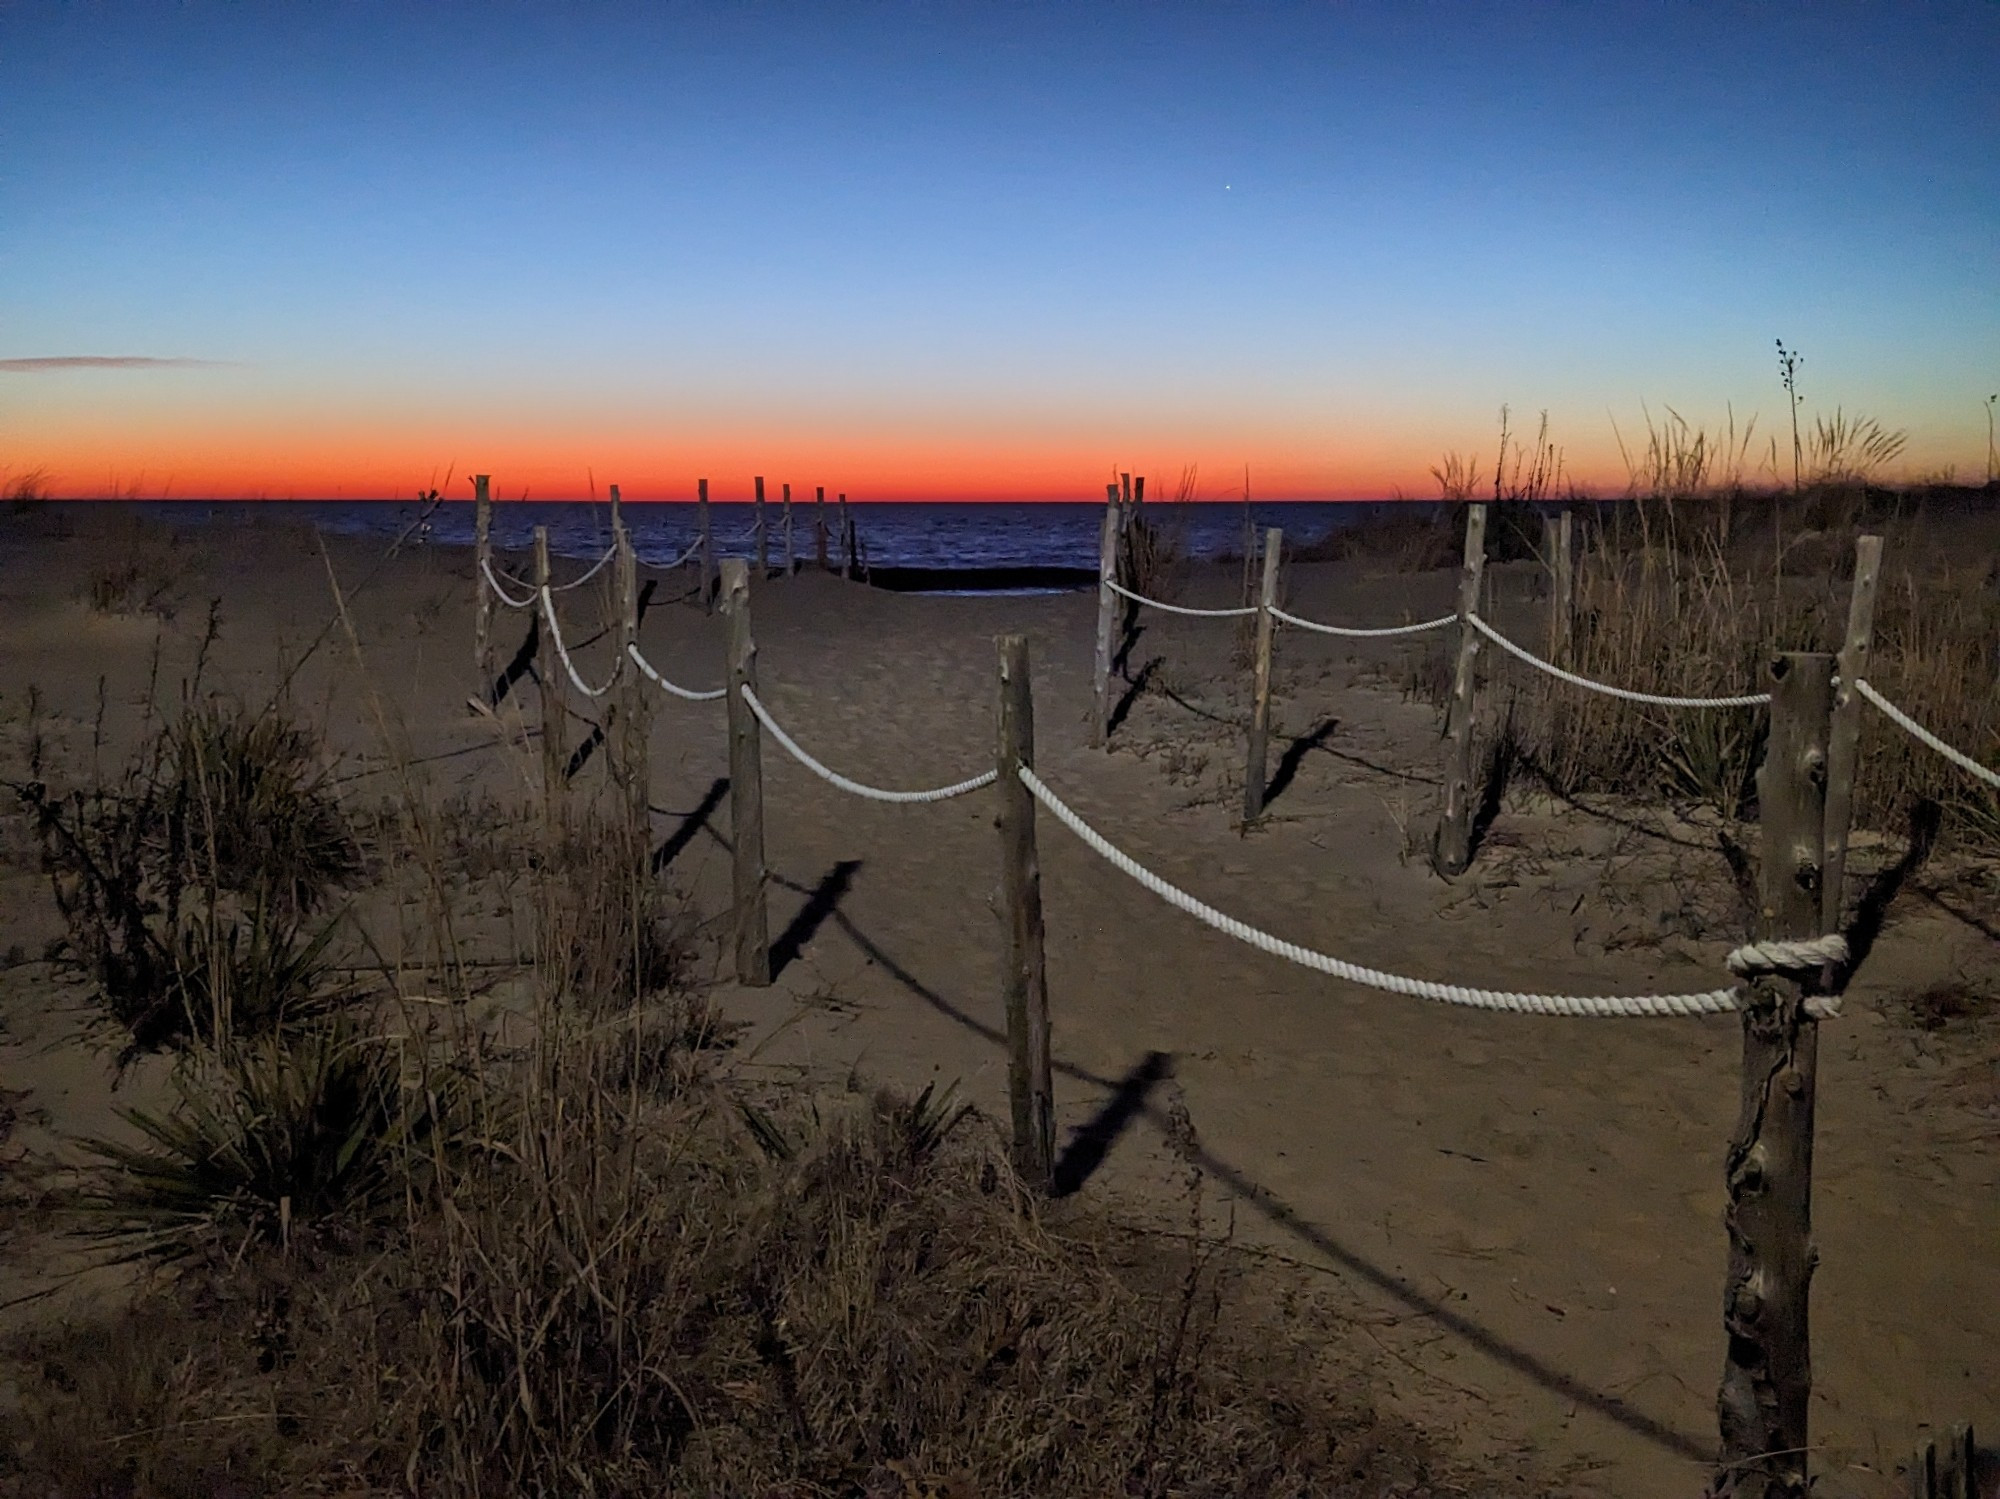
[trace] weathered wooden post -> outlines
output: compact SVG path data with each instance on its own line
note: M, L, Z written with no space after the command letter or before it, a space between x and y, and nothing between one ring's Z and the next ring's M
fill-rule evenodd
M1550 610L1548 644L1549 660L1561 665L1568 656L1574 613L1573 513L1566 506L1558 512L1543 516L1544 546L1550 571Z
M742 693L743 687L756 688L756 658L751 626L748 563L730 558L721 564L721 604L728 624L727 707L730 748L735 964L739 982L758 988L771 983L762 806L760 729Z
M763 476L756 476L754 482L754 525L757 578L760 583L768 577L768 534L766 514L765 485Z
M533 531L535 600L531 606L537 613L538 658L536 663L542 712L542 759L545 800L545 820L552 839L560 832L566 768L563 695L560 681L563 671L555 640L552 599L548 592L551 570L546 526L536 526Z
M1734 1499L1808 1499L1809 1287L1818 1254L1811 1240L1811 1191L1818 1023L1804 1009L1815 975L1753 977L1744 1011L1740 1117L1726 1157L1728 1271L1724 1300L1727 1349L1718 1400L1721 1446L1709 1493ZM1823 653L1785 653L1770 662L1771 722L1764 763L1758 774L1761 831L1760 936L1783 941L1820 936L1832 657Z
M608 489L609 510L614 549L617 545L617 539L623 527L620 486L616 484L609 484Z
M475 499L476 602L475 617L475 658L480 684L480 703L491 703L495 676L492 657L491 628L494 601L487 575L491 569L490 504L490 475L474 475Z
M824 573L829 568L828 545L824 486L816 486L814 522L815 530L815 556L817 569Z
M1989 1491L1979 1485L1977 1444L1971 1424L1955 1424L1950 1428L1944 1447L1940 1450L1936 1437L1928 1438L1916 1448L1910 1472L1912 1499L1983 1499Z
M997 762L1002 856L1002 902L1005 937L1003 985L1010 1051L1009 1079L1015 1168L1032 1191L1047 1191L1051 1181L1054 1157L1051 1052L1034 797L1017 773L1021 766L1034 767L1033 707L1027 639L1020 635L999 636L1000 689Z
M1458 652L1446 726L1445 803L1434 841L1433 864L1440 874L1453 877L1468 867L1470 855L1475 664L1480 638L1471 620L1478 607L1483 570L1487 508L1483 502L1468 506L1464 558L1458 600Z
M650 877L650 801L649 708L647 685L630 654L637 648L639 626L637 562L631 538L622 520L614 524L615 590L618 612L618 668L624 688L617 709L619 716L619 759L627 802L627 825L636 877L635 897L642 894Z
M1838 677L1829 739L1825 823L1827 845L1821 909L1822 930L1832 933L1841 929L1843 914L1844 873L1851 823L1862 701L1853 684L1866 676L1871 651L1874 605L1880 571L1882 540L1878 535L1858 536L1846 634L1837 662Z
M790 483L783 483L782 488L782 530L786 576L793 576L797 570L791 490Z
M845 577L851 581L857 576L856 538L854 523L848 508L847 495L843 492L838 495L839 518L842 534L845 557Z
M700 562L702 595L706 612L713 613L717 588L717 577L709 499L709 481L704 477L698 481L698 515L700 531Z
M1247 741L1243 818L1244 832L1263 812L1267 778L1267 753L1272 655L1275 622L1272 612L1277 602L1277 587L1282 541L1281 529L1273 527L1266 531L1261 587L1256 624L1252 709Z
M1094 701L1091 746L1099 748L1107 745L1111 708L1111 670L1118 599L1112 587L1118 569L1119 531L1117 502L1114 495L1107 501L1100 528L1099 596L1094 658Z

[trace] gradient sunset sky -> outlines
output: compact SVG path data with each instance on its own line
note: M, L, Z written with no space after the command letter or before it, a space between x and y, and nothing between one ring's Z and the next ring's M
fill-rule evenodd
M2000 5L1349 5L33 3L0 3L0 480L43 469L56 495L394 497L486 470L503 497L575 498L615 480L628 498L747 497L752 473L865 498L1097 498L1114 466L1149 474L1157 492L1195 463L1202 494L1280 499L1435 494L1428 468L1451 448L1491 461L1503 402L1528 433L1545 408L1572 477L1614 493L1625 486L1612 420L1630 445L1668 407L1712 428L1757 417L1752 467L1791 441L1773 340L1802 350L1803 415L1863 412L1910 434L1899 470L1985 474L1988 396L2000 382Z

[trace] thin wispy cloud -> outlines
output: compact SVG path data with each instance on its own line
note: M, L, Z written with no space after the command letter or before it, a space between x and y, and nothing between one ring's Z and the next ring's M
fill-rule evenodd
M0 372L37 373L76 369L136 369L218 367L231 367L235 362L183 357L125 356L56 356L0 359Z

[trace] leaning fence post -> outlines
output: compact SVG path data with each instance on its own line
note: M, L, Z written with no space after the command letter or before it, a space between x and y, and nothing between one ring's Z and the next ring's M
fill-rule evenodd
M536 526L533 533L535 598L532 606L540 616L537 620L539 647L536 661L542 711L542 755L546 821L552 836L559 829L566 769L562 690L559 682L563 670L554 638L552 599L548 592L551 574L547 527Z
M768 578L768 536L764 477L756 476L754 482L754 516L755 550L758 582Z
M1252 711L1247 739L1243 819L1245 831L1263 812L1266 787L1267 754L1274 617L1282 539L1280 528L1267 528L1256 627Z
M1487 508L1484 503L1473 503L1468 508L1464 557L1458 600L1458 651L1446 727L1446 779L1444 808L1435 838L1433 864L1441 874L1449 876L1463 872L1470 860L1473 721L1476 656L1480 639L1471 621L1478 608L1483 570Z
M1119 525L1116 499L1107 501L1100 528L1100 554L1097 622L1094 659L1094 702L1091 744L1094 748L1104 747L1108 742L1111 690L1110 686L1117 598L1111 586L1116 577L1119 551Z
M782 500L781 521L786 577L796 573L796 553L794 541L794 524L790 484L785 482L782 486Z
M1817 1256L1811 1238L1811 1188L1818 1023L1805 1013L1804 998L1817 990L1816 972L1753 978L1742 1017L1741 1113L1726 1158L1728 1269L1724 1303L1727 1350L1718 1399L1721 1446L1711 1492L1805 1499L1809 1489L1807 1457L1810 1383L1809 1287ZM1823 653L1785 653L1770 662L1771 718L1765 758L1758 775L1761 830L1760 936L1785 941L1821 935L1821 891L1832 657Z
M475 499L476 601L475 622L475 659L480 682L480 702L490 702L495 678L492 659L491 630L493 598L487 575L491 568L490 505L490 475L474 475Z
M1010 1051L1009 1079L1015 1168L1033 1191L1046 1191L1051 1181L1054 1151L1049 1022L1034 797L1017 772L1034 763L1033 705L1027 639L1021 635L1005 635L998 638L1000 677L997 764L1001 831L1003 918L1006 924L1003 982Z
M627 822L639 891L643 890L649 875L650 841L650 804L649 706L645 681L631 657L637 646L639 625L637 564L631 537L621 520L614 524L615 582L619 621L618 670L624 681L619 757L627 795Z
M822 573L829 569L828 542L824 486L816 486L814 522L815 532L815 557L817 567Z
M1557 513L1544 516L1544 546L1550 571L1549 660L1562 665L1568 656L1574 611L1573 513L1565 507Z
M698 481L698 515L700 531L700 559L702 595L706 612L713 613L716 595L717 581L709 500L709 481L704 477Z
M1827 845L1821 909L1822 930L1833 932L1841 928L1843 913L1844 871L1851 823L1862 700L1854 685L1866 675L1871 649L1873 616L1883 543L1879 536L1858 536L1846 634L1837 662L1838 678L1829 738L1825 821Z
M730 749L735 960L738 981L755 988L771 983L763 827L760 730L756 719L743 697L743 688L756 688L756 654L751 628L748 564L732 558L721 563L722 608L728 623L727 708Z

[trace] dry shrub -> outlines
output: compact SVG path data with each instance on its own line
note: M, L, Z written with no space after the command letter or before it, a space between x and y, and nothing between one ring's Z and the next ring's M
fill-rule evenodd
M40 836L43 862L68 933L58 956L88 980L135 1052L182 1044L191 1038L219 1040L230 1027L250 1034L321 1009L341 998L325 956L336 922L318 917L332 893L361 874L362 858L329 787L315 738L273 706L255 714L241 704L194 700L175 718L151 727L131 761L112 781L58 795L38 779L15 788Z
M1848 488L1808 493L1795 499L1736 495L1728 501L1627 501L1586 518L1586 544L1575 571L1575 620L1564 667L1596 680L1671 696L1720 696L1759 691L1773 650L1839 650L1844 636L1855 537L1866 528L1885 533L1885 575L1878 593L1870 681L1943 738L1990 763L2000 759L2000 607L1985 571L1951 563L1959 524L1952 515L1909 512L1885 494ZM1537 673L1523 685L1521 728L1530 758L1563 792L1592 791L1706 803L1728 817L1750 816L1767 719L1764 709L1658 709L1590 693ZM1866 707L1853 814L1859 827L1897 827L1917 798L1938 800L1960 838L1988 849L2000 847L2000 799Z
M1421 1443L1316 1368L1306 1340L1231 1332L1236 1277L1214 1252L1117 1254L1077 1209L1063 1225L1019 1188L991 1131L940 1101L853 1096L812 1104L782 1100L759 1109L771 1138L763 1139L707 1089L658 1105L606 1086L617 1048L583 1023L555 1024L517 1075L511 1116L484 1122L494 1146L446 1164L440 1193L414 1199L396 1244L367 1258L321 1241L210 1259L115 1320L113 1327L66 1329L13 1350L42 1372L0 1429L0 1477L36 1494L285 1492L621 1495L1115 1494L1398 1495L1426 1492L1435 1470Z

